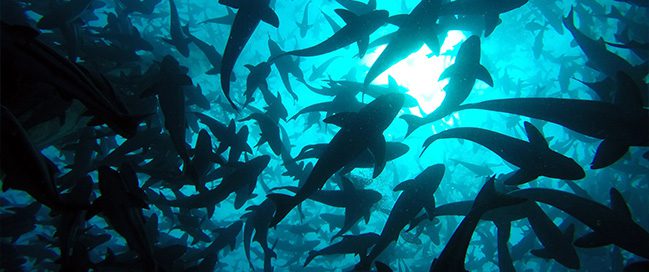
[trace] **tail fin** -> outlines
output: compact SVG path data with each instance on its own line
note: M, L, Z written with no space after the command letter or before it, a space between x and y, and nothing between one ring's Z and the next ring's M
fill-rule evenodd
M491 176L486 182L481 189L476 197L471 211L483 213L490 210L498 208L517 204L521 203L525 201L524 199L514 197L502 194L496 191L495 184L495 176Z
M424 125L425 123L425 119L414 115L403 115L399 117L406 121L408 127L407 128L407 132L405 136L406 137L407 137L411 134L418 128Z
M266 196L273 201L276 207L276 211L269 227L273 227L277 225L280 221L288 215L288 213L299 203L296 203L293 197L287 195L279 194L271 194Z
M312 250L310 250L303 266L304 267L305 267L317 256L318 256L316 251Z
M567 17L564 17L562 21L563 21L564 26L571 32L575 30L576 28L574 24L574 11L572 7Z

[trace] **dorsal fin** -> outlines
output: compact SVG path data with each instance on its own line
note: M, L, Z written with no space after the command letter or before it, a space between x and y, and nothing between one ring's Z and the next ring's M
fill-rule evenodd
M610 204L611 208L615 213L617 215L621 216L626 219L632 220L632 216L630 211L627 205L625 200L622 195L617 189L611 187L610 192L610 197L611 201Z
M342 19L344 20L346 24L349 24L355 20L358 16L352 12L348 10L344 9L336 9L335 11L338 15Z
M375 0L369 0L367 4L367 6L371 11L372 9L372 11L376 9L377 5L377 1Z
M547 148L548 148L548 144L542 133L533 125L525 120L524 126L529 142L535 146L541 146Z

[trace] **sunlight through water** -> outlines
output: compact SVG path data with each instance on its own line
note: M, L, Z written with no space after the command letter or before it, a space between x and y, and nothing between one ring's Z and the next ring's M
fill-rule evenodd
M415 98L421 106L423 112L427 114L436 109L441 103L445 95L442 90L448 80L437 81L442 72L453 63L456 54L456 50L467 37L460 31L449 31L443 43L440 56L435 56L429 57L432 51L425 45L419 50L400 62L396 64L378 77L373 83L376 84L388 84L388 76L392 76L400 85L408 89L408 94ZM370 67L378 57L384 49L385 44L368 53L362 61L365 66ZM421 116L419 109L414 108L410 109L412 114Z

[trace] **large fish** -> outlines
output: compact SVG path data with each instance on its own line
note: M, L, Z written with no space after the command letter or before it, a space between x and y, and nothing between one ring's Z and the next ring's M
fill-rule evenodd
M318 44L308 48L291 51L279 55L274 58L277 58L287 54L297 56L315 56L325 54L340 49L353 43L357 42L359 50L359 56L363 57L367 49L369 42L369 36L380 27L387 23L389 13L384 10L378 10L362 15L357 15L350 11L342 9L337 9L336 13L345 21L346 25L324 41Z
M234 103L230 97L230 80L233 68L238 58L254 31L261 21L268 23L276 28L279 27L279 19L277 15L270 6L270 0L219 0L219 3L229 6L238 10L231 27L230 34L224 51L220 69L221 69L221 86L224 94L231 105L236 111L238 108Z
M272 194L268 196L275 202L277 209L271 226L275 226L294 208L323 187L326 182L332 175L361 154L365 149L370 149L375 158L376 164L373 175L375 177L381 173L385 165L385 140L383 132L392 122L403 105L404 96L400 94L387 94L376 99L356 113L352 112L339 113L328 118L324 122L338 125L342 128L334 137L314 167L305 183L293 197L280 194Z
M649 110L641 108L626 108L613 104L596 101L550 98L520 98L518 99L501 99L463 105L458 109L481 109L515 114L543 120L558 124L576 132L595 138L604 140L598 147L594 158L591 164L591 169L599 169L611 165L621 158L628 150L630 146L649 146Z
M461 45L454 64L448 67L440 76L439 80L449 78L449 83L444 89L446 94L440 106L431 113L423 118L418 117L414 115L405 115L401 117L407 122L408 128L405 136L408 136L418 128L428 123L433 122L442 118L456 110L459 105L468 97L473 87L476 80L479 79L493 87L493 79L485 67L480 64L481 45L479 36L472 35Z
M610 188L610 208L594 201L565 192L551 189L534 188L515 191L508 194L512 196L529 199L535 201L544 203L555 207L565 212L591 228L593 232L585 235L575 241L575 245L582 247L597 247L612 244L616 245L640 257L649 258L649 232L635 222L621 193L614 188Z

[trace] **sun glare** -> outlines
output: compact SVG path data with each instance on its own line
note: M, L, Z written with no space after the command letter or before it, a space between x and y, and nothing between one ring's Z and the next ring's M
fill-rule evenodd
M419 50L395 65L379 76L374 82L374 84L388 84L388 75L393 77L400 85L408 89L408 94L417 99L424 113L428 114L437 108L443 100L445 95L442 90L448 80L439 81L437 80L443 71L454 62L455 55L449 56L447 51L451 50L465 40L466 36L461 31L449 31L443 43L440 56L428 56L433 52L425 45ZM382 45L366 55L362 62L367 66L370 67L386 47ZM412 108L410 113L421 116L418 108Z

